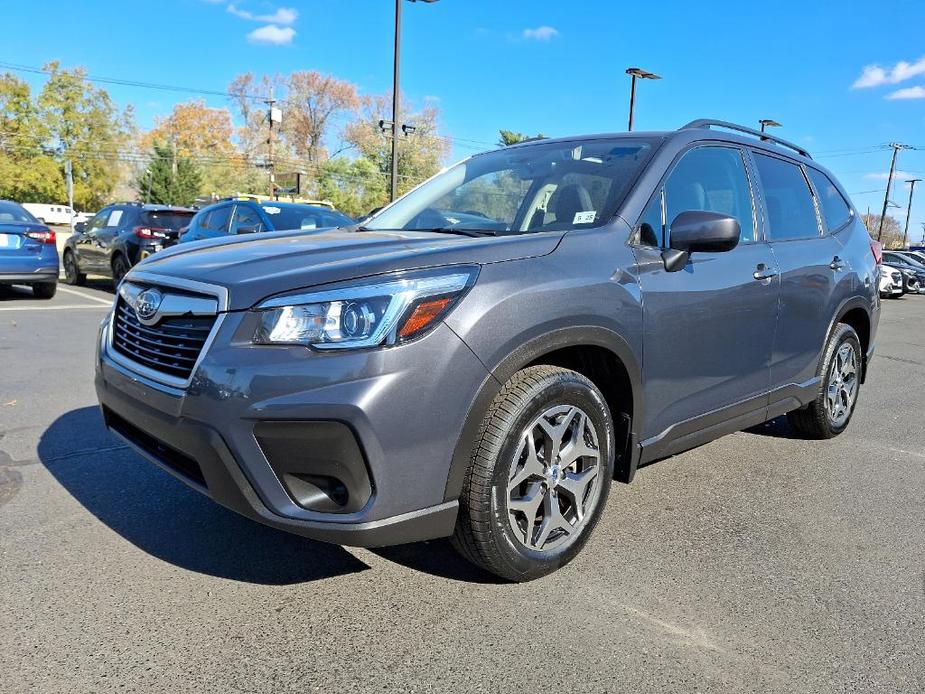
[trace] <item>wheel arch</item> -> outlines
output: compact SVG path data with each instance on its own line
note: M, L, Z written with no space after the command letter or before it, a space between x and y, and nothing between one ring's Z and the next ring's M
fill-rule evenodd
M862 367L861 382L863 383L866 379L868 363L868 355L871 344L872 334L872 320L869 302L861 297L851 297L840 304L826 334L826 342L823 346L822 357L825 353L825 348L834 330L839 323L844 323L852 327L858 335L861 344L862 358Z
M453 453L445 491L445 500L458 499L461 492L479 427L491 402L506 381L518 371L529 366L544 364L572 369L588 377L604 394L614 421L618 457L615 463L615 479L627 483L633 479L639 458L637 423L642 421L641 374L638 362L630 345L618 334L608 329L594 326L578 326L557 329L531 338L495 365L488 365L490 373L483 382L471 404Z

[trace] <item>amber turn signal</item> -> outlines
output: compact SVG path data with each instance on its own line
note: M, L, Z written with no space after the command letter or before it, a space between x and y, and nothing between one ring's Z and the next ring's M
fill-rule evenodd
M431 300L423 302L416 307L400 329L399 334L399 339L407 339L425 328L437 318L450 303L451 298L443 298Z

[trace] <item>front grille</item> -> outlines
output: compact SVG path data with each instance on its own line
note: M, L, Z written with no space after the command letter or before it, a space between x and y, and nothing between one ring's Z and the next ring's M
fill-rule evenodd
M113 324L112 347L120 354L141 365L161 373L181 379L189 378L215 322L216 316L192 316L164 318L154 326L144 326L138 319L134 311L120 297L117 302Z

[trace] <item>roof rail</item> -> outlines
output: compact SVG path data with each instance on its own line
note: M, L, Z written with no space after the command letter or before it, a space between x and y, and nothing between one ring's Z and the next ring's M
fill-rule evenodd
M709 119L698 119L687 123L678 130L698 128L703 128L708 129L712 127L717 127L735 131L752 135L757 137L764 141L770 141L782 146L793 150L802 156L813 159L807 150L795 144L772 135L744 126L725 121Z

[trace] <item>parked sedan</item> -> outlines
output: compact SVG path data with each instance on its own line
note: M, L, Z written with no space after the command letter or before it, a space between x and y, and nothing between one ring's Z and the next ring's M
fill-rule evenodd
M340 227L355 224L354 220L339 212L319 206L271 201L246 200L225 200L204 208L197 213L180 237L180 242L194 241L231 235L284 230L312 230Z
M55 232L39 221L30 213L20 205L14 202L0 200L0 285L24 284L29 285L37 298L48 299L55 295L59 269Z
M88 273L110 276L117 287L123 276L138 262L153 253L176 244L180 227L187 225L195 213L191 209L157 205L145 205L138 203L125 203L106 206L88 222L75 224L75 233L67 240L62 257L67 284L82 285Z

